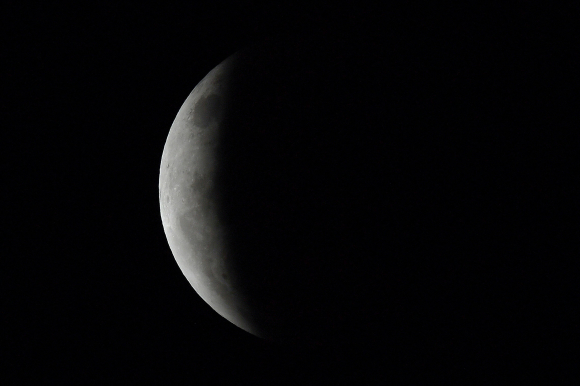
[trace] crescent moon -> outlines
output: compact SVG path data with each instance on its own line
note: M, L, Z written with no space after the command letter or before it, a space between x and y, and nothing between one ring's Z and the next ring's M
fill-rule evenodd
M211 70L192 91L181 107L170 129L162 155L159 179L159 195L161 216L164 229L171 250L180 269L199 296L220 315L247 332L260 336L248 304L236 282L236 274L228 257L226 230L219 218L215 177L218 160L216 152L221 132L220 128L227 110L227 98L229 75L236 62L235 54Z

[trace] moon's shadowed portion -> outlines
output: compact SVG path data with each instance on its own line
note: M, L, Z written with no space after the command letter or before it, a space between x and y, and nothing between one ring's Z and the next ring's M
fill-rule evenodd
M316 41L261 46L243 56L232 73L227 115L219 148L220 165L218 179L222 195L222 215L236 259L236 271L265 331L283 339L291 339L296 334L319 341L331 340L340 335L345 339L357 329L361 331L381 323L386 302L380 293L390 278L387 268L393 265L392 244L394 224L387 207L397 199L388 196L385 185L388 166L383 143L392 124L388 119L376 121L385 110L376 106L387 102L373 99L380 85L370 83L372 76L362 76L354 61L345 67L345 57Z

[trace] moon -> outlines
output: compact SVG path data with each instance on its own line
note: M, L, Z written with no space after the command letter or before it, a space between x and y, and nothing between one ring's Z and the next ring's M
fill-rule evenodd
M382 68L368 69L371 58L348 55L341 45L316 40L312 42L272 42L242 50L219 64L201 80L184 102L170 129L162 155L159 180L159 195L161 216L168 243L179 267L198 295L220 315L238 327L261 338L287 343L365 342L384 328L386 315L376 304L383 304L389 295L384 294L387 274L393 276L407 246L394 250L408 232L404 229L405 196L410 196L402 189L384 188L409 185L388 170L403 170L397 148L410 149L396 134L395 118L383 115L387 108L381 83ZM392 285L385 291L395 292Z
M377 167L371 167L383 152L376 135L370 136L368 122L372 105L367 103L375 93L368 95L361 85L372 85L376 77L358 79L346 64L355 65L335 53L341 50L322 51L319 42L254 45L238 52L218 65L204 77L185 100L170 129L162 155L159 180L160 212L168 243L179 267L198 295L220 315L243 330L264 339L292 343L330 341L357 330L351 326L373 318L371 300L377 292L375 284L384 280L368 247L382 243L383 231L378 219L383 192L376 189Z
M252 314L236 280L236 273L232 266L227 243L226 231L219 217L219 205L215 177L218 161L216 153L226 109L229 75L236 60L235 54L221 63L208 73L193 90L182 105L170 129L162 155L159 179L159 194L161 218L169 245L177 263L186 278L200 297L220 315L243 330L259 336L260 332L252 320Z

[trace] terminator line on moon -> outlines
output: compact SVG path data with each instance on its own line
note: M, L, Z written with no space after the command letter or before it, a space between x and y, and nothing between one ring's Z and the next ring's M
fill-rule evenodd
M178 113L170 129L162 155L159 180L160 208L163 226L172 252L181 270L200 297L222 316L235 325L255 335L260 335L251 320L252 315L236 284L235 273L228 261L228 254L225 230L218 216L214 178L217 165L216 149L220 133L220 124L224 118L228 78L228 74L234 64L235 54L217 66L205 76L188 96Z

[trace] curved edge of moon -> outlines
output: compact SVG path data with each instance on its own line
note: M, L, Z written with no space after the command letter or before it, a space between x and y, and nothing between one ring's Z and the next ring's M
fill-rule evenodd
M214 178L216 170L216 149L219 140L220 126L226 110L226 95L228 87L228 76L235 63L237 55L233 55L217 66L205 76L193 90L182 105L171 127L164 148L161 161L159 181L159 195L161 218L169 245L179 267L199 296L219 314L235 325L257 336L261 335L252 319L252 314L236 283L235 275L228 261L228 251L224 229L218 218Z

